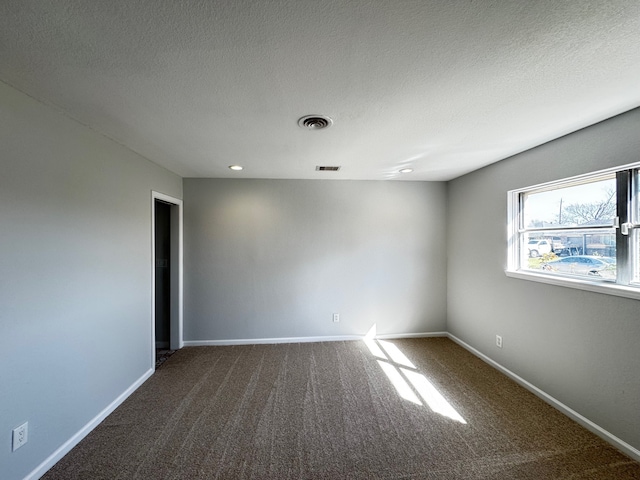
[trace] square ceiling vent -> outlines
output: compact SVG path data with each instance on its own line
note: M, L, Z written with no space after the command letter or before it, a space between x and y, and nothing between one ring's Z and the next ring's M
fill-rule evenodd
M316 171L339 171L341 167L339 166L316 166Z

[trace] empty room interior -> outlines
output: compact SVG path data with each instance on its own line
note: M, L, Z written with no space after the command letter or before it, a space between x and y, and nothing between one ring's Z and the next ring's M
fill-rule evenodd
M640 26L638 1L292 1L58 1L6 0L0 6L0 359L0 479L62 478L640 478Z

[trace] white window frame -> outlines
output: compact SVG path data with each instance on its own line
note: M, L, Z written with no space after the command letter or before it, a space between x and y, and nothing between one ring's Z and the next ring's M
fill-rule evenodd
M640 220L638 216L640 201L640 189L638 184L640 176L640 162L518 189L507 192L508 197L507 220L507 268L504 272L508 277L611 295L636 299L640 299L640 282L638 282L638 271L631 271L634 265L637 270L640 263L640 253L637 248L640 231ZM628 191L618 192L617 204L625 204L622 208L618 205L618 217L624 221L616 222L616 241L618 278L617 282L559 274L521 268L521 249L527 247L521 239L527 234L520 229L521 208L520 195L529 192L564 188L581 183L589 182L605 175L632 170L631 180L628 184ZM622 224L629 229L628 235L622 235L618 224ZM619 284L621 278L624 283Z

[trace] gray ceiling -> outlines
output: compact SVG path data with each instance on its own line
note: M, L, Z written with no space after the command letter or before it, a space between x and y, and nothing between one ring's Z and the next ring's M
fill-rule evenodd
M2 0L0 7L0 79L184 177L301 178L447 180L640 105L640 3L636 0L581 1L481 0L449 1L363 0L165 1L157 0ZM324 113L335 121L328 130L308 131L297 126L299 116ZM341 165L339 172L315 172L315 165ZM242 173L227 169L230 164L244 165ZM412 166L414 173L399 175L398 169Z

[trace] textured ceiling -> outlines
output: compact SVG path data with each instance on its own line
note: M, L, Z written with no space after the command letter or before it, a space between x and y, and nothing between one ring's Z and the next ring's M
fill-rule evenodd
M454 1L356 0L172 1L150 0L3 0L0 4L0 79L184 177L300 178L444 180L450 179L640 105L640 1L476 0ZM305 131L296 124L299 116L324 113L335 121L329 130ZM316 172L315 165L341 165L340 172ZM233 163L245 166L242 172L231 172L227 167ZM413 167L412 174L398 174L399 167Z

